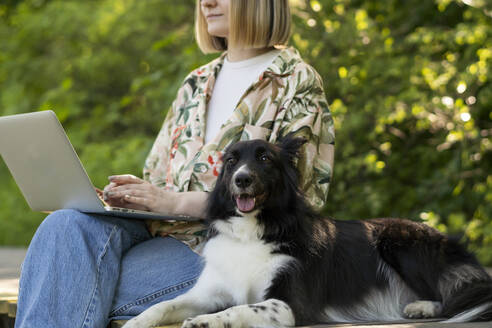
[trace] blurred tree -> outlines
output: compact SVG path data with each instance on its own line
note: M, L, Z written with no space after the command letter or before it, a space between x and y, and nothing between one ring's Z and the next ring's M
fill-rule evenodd
M335 1L296 1L296 28L293 38L294 43L318 70L325 80L325 87L337 125L337 138L335 174L326 213L339 218L360 218L378 216L403 216L425 221L447 232L466 235L484 263L492 263L492 191L491 158L492 113L491 108L492 12L485 2L441 0L433 1L360 1L339 0Z
M424 221L446 232L465 235L483 263L492 264L492 69L492 5L483 0L386 0L291 0L294 19L292 43L322 76L337 128L336 164L333 183L325 213L335 217L347 219L388 216L408 217ZM216 56L202 56L193 39L193 0L123 0L77 1L10 0L0 6L0 114L5 115L49 108L55 110L95 184L101 186L105 184L107 175L118 173L140 174L142 163L182 80L188 72ZM0 200L0 244L27 244L42 216L29 211L5 167L0 163Z

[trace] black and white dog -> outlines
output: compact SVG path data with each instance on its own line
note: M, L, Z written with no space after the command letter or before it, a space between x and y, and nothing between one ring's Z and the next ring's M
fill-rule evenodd
M425 225L402 219L377 219L361 221L338 221L320 217L307 205L297 185L298 174L294 164L304 140L287 136L280 144L275 145L259 140L240 142L229 147L224 157L224 166L215 188L209 197L208 216L210 223L210 236L203 253L206 265L196 285L187 293L173 300L157 304L126 323L125 328L148 327L184 321L183 327L284 327L322 322L389 321L411 318L443 317L455 322L482 320L492 320L492 280L471 254L455 241Z

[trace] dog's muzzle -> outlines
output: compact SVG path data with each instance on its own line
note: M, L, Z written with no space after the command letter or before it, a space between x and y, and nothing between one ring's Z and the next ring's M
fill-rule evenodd
M233 176L232 181L232 189L237 209L242 212L246 213L254 210L256 203L253 183L255 179L249 170L243 170L245 169L237 171Z
M238 189L245 189L251 185L253 181L253 179L250 173L244 172L238 172L234 177L234 183Z

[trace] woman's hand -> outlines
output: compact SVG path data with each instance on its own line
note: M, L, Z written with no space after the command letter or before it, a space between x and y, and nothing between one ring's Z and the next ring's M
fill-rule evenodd
M114 176L110 176L109 179L110 183L104 188L103 195L104 200L111 206L128 208L155 212L168 213L174 213L174 208L175 202L174 197L175 193L171 192L167 192L160 188L155 186L148 182L132 175L118 175Z
M111 206L128 208L149 211L171 215L182 215L205 218L206 204L209 193L200 191L182 192L177 193L165 191L161 188L157 187L146 181L132 175L118 175L109 177L110 183L104 188L103 195L103 199Z

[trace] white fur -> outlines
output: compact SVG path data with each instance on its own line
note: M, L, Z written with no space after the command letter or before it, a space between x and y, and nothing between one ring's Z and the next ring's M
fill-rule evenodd
M220 234L208 241L203 252L207 265L200 279L204 281L211 279L207 284L216 284L215 288L227 290L233 300L233 304L244 304L260 302L264 299L266 289L270 286L274 276L279 270L294 259L284 254L272 254L275 249L273 245L264 243L260 238L263 234L263 230L256 220L255 212L241 217L233 217L226 221L216 221L213 226ZM213 274L208 274L207 270L212 270Z
M439 289L444 298L451 297L450 295L457 290L461 288L463 284L473 282L474 280L481 281L484 277L484 272L481 270L469 264L463 264L452 267L442 274L438 283ZM445 321L449 323L471 321L476 319L475 317L492 305L490 302L475 307L458 314Z
M382 262L378 270L378 275L389 283L386 289L374 289L364 298L359 302L346 307L327 307L325 310L326 319L338 322L372 321L389 321L400 320L404 318L403 313L403 307L416 299L415 295L392 268Z
M231 180L233 182L238 174L243 172L247 174L251 173L250 172L249 167L248 169L247 164L244 164L235 171Z
M409 318L418 318L416 319L425 318L433 318L439 316L442 310L442 305L440 302L428 301L424 301L420 300L409 304L405 306L404 311L405 315Z
M201 323L210 328L242 328L250 327L281 328L294 326L295 320L292 312L288 305L279 300L271 299L252 305L241 305L229 308L223 311L217 313L201 315L196 317L185 320L182 327L187 328L200 327Z
M276 273L293 261L292 257L281 254L273 254L275 247L271 244L266 244L260 239L263 233L263 229L258 223L255 216L256 212L240 217L233 217L226 221L216 221L213 225L219 234L208 241L203 252L206 263L205 267L196 284L189 292L170 301L160 303L151 307L135 318L126 323L125 328L135 328L154 327L158 325L179 322L189 317L211 312L234 305L258 303L264 300L265 294ZM271 321L277 312L270 308L265 313L255 312L248 305L235 306L227 310L227 314L235 316L235 321L227 321L233 327L248 326L251 320L258 322L258 326L273 327L277 324ZM279 325L294 325L293 313L284 302L276 301L287 307L277 318ZM197 321L209 320L212 326L222 318L216 315L200 316ZM271 299L264 302L272 302ZM184 327L190 323L186 322Z
M460 289L463 284L473 282L474 280L479 281L484 279L484 272L478 268L474 266L467 264L463 264L459 265L453 266L441 274L438 283L438 287L444 299L445 298L451 297L452 293Z
M490 307L492 307L492 302L489 302L475 307L471 309L458 314L449 319L443 322L448 323L455 323L471 321L475 320L478 315L479 315Z

